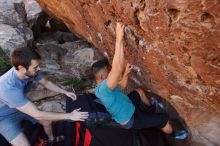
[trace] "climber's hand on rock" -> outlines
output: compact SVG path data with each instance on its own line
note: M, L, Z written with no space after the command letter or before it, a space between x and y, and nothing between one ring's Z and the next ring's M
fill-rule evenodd
M130 75L128 74L133 70L134 66L128 63L127 63L124 74L126 75Z

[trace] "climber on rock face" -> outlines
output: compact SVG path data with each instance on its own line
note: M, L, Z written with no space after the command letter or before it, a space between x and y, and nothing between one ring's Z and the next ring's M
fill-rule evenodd
M107 60L103 60L96 62L92 65L92 70L96 80L97 84L95 91L96 96L98 97L106 108L108 112L112 115L113 120L120 124L123 128L128 129L138 129L155 127L160 129L164 132L171 135L176 139L186 139L188 135L185 130L176 131L174 132L167 115L163 113L156 113L155 109L158 104L160 102L155 99L151 100L146 96L145 92L141 89L137 89L127 95L126 95L121 91L126 87L128 80L129 74L132 70L133 66L125 62L124 51L123 47L124 27L121 23L117 23L116 28L116 35L115 52L112 63L112 68ZM153 103L158 103L152 105L152 101L154 101Z
M41 57L37 52L32 49L28 48L19 48L14 51L11 56L11 61L14 67L13 66L10 70L0 77L0 132L6 139L9 142L14 146L28 146L30 145L26 137L23 133L20 125L22 120L28 120L34 123L38 122L42 124L46 133L49 137L44 141L52 144L56 138L52 135L51 123L52 121L65 120L80 121L84 121L88 116L88 112L81 112L77 109L70 113L62 113L46 112L38 110L36 106L25 96L24 91L25 87L29 82L36 81L38 82L48 89L56 92L64 94L70 97L74 100L76 100L76 95L61 88L46 79L41 75L40 70Z

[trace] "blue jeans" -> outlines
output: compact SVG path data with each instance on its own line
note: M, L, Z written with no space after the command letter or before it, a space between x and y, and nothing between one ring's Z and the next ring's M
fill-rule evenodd
M34 124L37 123L37 120L33 118L28 115L18 111L19 112L16 112L7 116L0 120L0 134L4 136L8 142L10 142L15 138L22 132L21 121L26 120L30 121Z

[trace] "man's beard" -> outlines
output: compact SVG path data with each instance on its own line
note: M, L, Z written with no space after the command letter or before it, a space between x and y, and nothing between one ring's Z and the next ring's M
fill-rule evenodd
M34 77L39 73L37 72L34 74L29 73L31 72L26 72L25 75L26 76L30 78Z

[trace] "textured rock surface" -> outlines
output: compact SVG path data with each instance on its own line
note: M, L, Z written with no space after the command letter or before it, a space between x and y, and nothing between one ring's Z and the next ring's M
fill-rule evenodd
M9 50L7 51L12 52L15 48L27 46L27 43L25 38L23 32L19 31L19 29L11 26L9 25L4 24L0 24L0 44L1 48L5 49L3 50ZM32 34L31 30L30 32L30 36Z
M92 73L91 72L91 66L95 61L99 60L103 57L96 48L95 48L90 44L87 42L82 40L78 40L72 33L65 32L61 32L57 32L45 33L40 35L39 39L35 40L37 50L42 57L43 58L42 69L43 71L48 73L48 75L53 76L52 78L56 77L60 79L67 77L74 77L81 78L90 77Z
M35 104L38 108L39 109L43 111L58 112L65 112L66 106L66 99L65 95L57 95L51 98L44 99L37 102L35 102Z
M28 23L29 27L33 26L37 20L37 19L41 13L42 11L42 9L36 1L37 0L22 0L25 6L26 14L26 19Z
M34 0L0 0L0 47L11 52L16 48L28 46L31 46L33 39L33 34L30 28L29 28L36 20L41 11L41 8L38 3Z
M64 21L69 28L78 35L91 42L98 48L111 60L114 52L114 47L115 35L114 30L116 21L121 21L128 25L125 27L126 35L126 55L129 62L134 64L136 72L132 78L135 83L142 85L165 98L170 103L174 106L189 128L192 135L193 145L220 145L219 141L217 138L220 133L220 50L220 1L216 0L165 0L129 0L125 1L105 0L67 0L63 1L57 0L38 0L41 6L51 14L56 17Z

